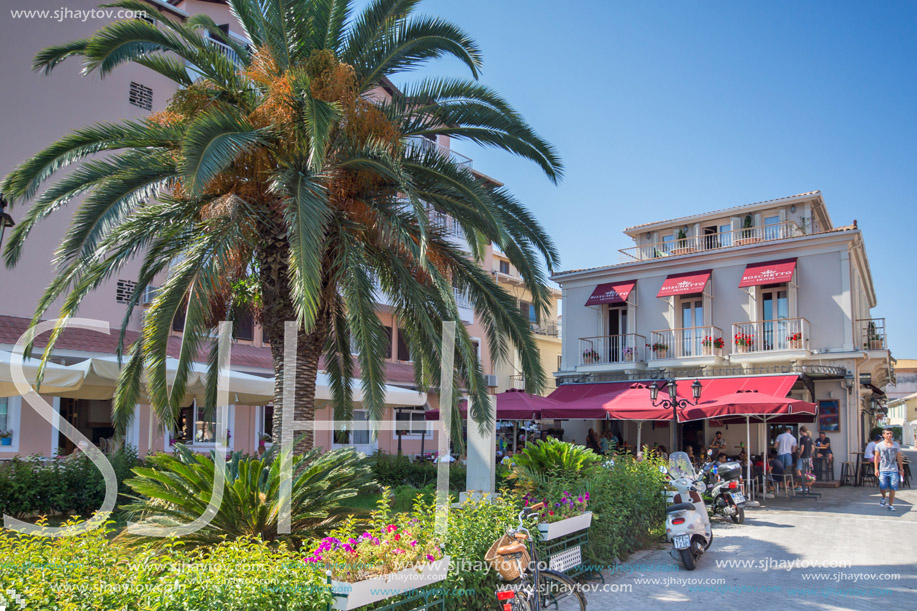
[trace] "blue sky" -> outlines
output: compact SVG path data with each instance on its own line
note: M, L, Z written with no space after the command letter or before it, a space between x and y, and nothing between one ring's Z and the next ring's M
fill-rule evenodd
M464 143L454 148L472 157L476 168L502 181L537 215L559 246L563 270L618 262L617 249L631 245L620 230L627 226L821 189L835 226L857 221L864 235L879 303L872 316L887 318L890 347L897 358L917 358L915 267L908 249L917 237L917 214L914 206L917 147L917 3L900 1L866 2L833 1L730 2L658 0L560 3L528 0L427 0L419 6L422 13L445 17L463 27L481 46L484 56L483 81L509 99L536 129L559 149L566 166L566 178L555 188L532 164ZM457 61L437 61L431 74L464 75Z

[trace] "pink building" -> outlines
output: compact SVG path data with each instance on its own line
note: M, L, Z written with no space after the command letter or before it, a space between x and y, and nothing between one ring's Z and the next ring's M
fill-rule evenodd
M176 90L174 84L140 66L122 66L104 79L80 76L79 61L68 60L48 78L30 69L35 53L48 46L88 36L109 20L135 17L123 15L84 19L62 13L59 0L31 0L26 7L33 11L48 10L48 16L2 13L5 34L0 41L0 76L14 94L5 97L3 128L4 147L0 148L0 173L5 174L26 158L72 130L99 122L143 117L164 107ZM53 253L70 223L68 215L59 212L38 225L31 235L22 261L12 270L0 267L0 350L9 352L25 330L41 295L54 277ZM77 329L67 330L54 349L53 362L69 366L87 363L87 359L110 359L115 354L118 332L132 292L156 289L135 284L140 265L136 262L85 299L80 315L108 322L112 329L111 336ZM397 408L403 408L402 452L409 454L436 449L433 426L423 420L423 410L438 408L438 396L409 392L414 386L413 367L404 342L400 341L398 316L385 296L380 296L377 309L379 317L391 331L391 354L387 364L387 382L392 388L392 400L384 418L394 423ZM202 451L214 447L214 423L206 421L192 400L175 423L158 423L147 405L138 405L125 442L135 446L142 455L150 451L168 451L175 437ZM19 397L0 395L0 430L12 430L9 445L0 445L0 460L17 455L68 453L74 445ZM44 397L61 419L65 419L95 443L105 446L114 435L110 398L77 398L65 391ZM234 405L230 406L229 448L254 453L263 439L270 439L271 405ZM231 363L233 371L265 378L272 376L271 353L262 340L260 329L253 323L236 331ZM182 19L193 13L206 13L242 41L243 35L224 2L217 0L145 0L174 19ZM398 450L398 439L393 430L381 430L376 441L356 427L350 432L318 431L317 442L326 449L351 444L365 452ZM486 375L494 371L483 331L468 301L457 295L462 321L473 338L478 338L479 354ZM98 9L99 0L72 0L66 4L71 11ZM467 245L458 225L446 216L438 220L449 229L457 243ZM128 340L137 335L143 308L136 308L128 324ZM168 354L177 356L181 333L180 320L176 322ZM384 98L400 93L388 82L376 94ZM317 420L332 420L331 410L326 407L317 414ZM354 405L354 420L367 418L359 403ZM447 137L427 144L449 150ZM26 212L21 205L10 211L15 221ZM489 247L483 265L488 270L494 267ZM334 424L335 431L349 424ZM78 201L68 205L75 211Z

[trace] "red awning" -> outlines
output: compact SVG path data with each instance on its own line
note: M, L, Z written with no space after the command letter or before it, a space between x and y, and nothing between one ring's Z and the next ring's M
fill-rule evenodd
M554 400L557 406L543 410L543 419L602 419L607 418L604 405L613 394L624 391L631 386L633 382L614 382L610 383L578 384L565 385L558 388L547 397Z
M496 395L496 420L521 420L542 419L542 409L556 406L556 402L548 398L536 395L532 395L519 390L512 389ZM425 414L425 420L438 420L440 416L440 410L428 410ZM467 402L461 401L459 408L464 417L467 411Z
M740 288L754 286L787 282L791 282L797 261L797 258L791 258L761 263L749 264L746 268L739 286Z
M666 297L676 295L699 293L703 291L711 275L711 270L676 274L669 275L666 279L656 297Z
M787 395L797 380L799 375L792 375L739 377L699 379L702 385L701 402L715 399L744 390L754 390L760 393L783 397ZM677 381L677 391L679 395L688 397L692 396L691 386L695 380L687 379Z
M613 303L624 303L635 286L636 281L626 281L628 282L605 283L597 286L587 301L585 306L589 306Z

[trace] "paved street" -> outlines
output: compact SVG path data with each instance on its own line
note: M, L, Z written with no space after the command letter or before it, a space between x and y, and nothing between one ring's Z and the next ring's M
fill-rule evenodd
M873 487L822 489L821 499L791 498L767 499L767 507L748 509L746 524L736 525L714 518L714 541L709 551L700 559L696 571L670 570L679 564L663 549L641 552L629 558L622 571L606 572L607 591L588 594L588 608L593 611L627 608L730 609L808 609L817 610L881 608L914 608L917 576L917 489L900 490L894 514L879 506L879 490ZM917 452L909 451L912 466L917 463ZM730 562L741 565L728 568Z

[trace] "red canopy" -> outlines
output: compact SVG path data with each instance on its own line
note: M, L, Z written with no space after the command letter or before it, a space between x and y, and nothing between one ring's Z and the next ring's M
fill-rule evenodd
M602 406L610 419L625 420L634 420L671 421L673 417L673 408L653 407L651 399L650 384L637 383L632 385L627 389L616 394ZM668 391L660 388L658 401L668 397ZM678 418L681 420L681 413Z
M710 277L712 269L703 271L675 274L669 275L666 279L656 297L666 297L676 295L702 293Z
M542 419L542 409L553 407L558 403L550 398L529 394L517 389L511 389L496 395L497 403L496 420L519 420ZM425 414L425 420L439 420L440 410L428 410ZM460 405L460 410L464 416L467 411L467 404L463 401Z
M595 289L587 301L585 305L589 306L613 303L622 303L626 302L629 295L637 282L633 281L599 284Z
M749 264L746 268L738 288L762 285L786 282L791 282L797 261L797 258L792 258L753 264Z
M703 401L696 406L684 410L683 415L685 420L715 419L732 421L750 419L770 421L777 418L797 417L797 421L811 421L816 416L816 404L794 399L767 394L752 390L747 390L726 395L710 401Z
M608 417L603 406L612 396L625 390L631 386L632 382L614 382L610 383L572 384L559 387L548 397L555 401L556 405L543 411L543 418L548 419L600 419Z

